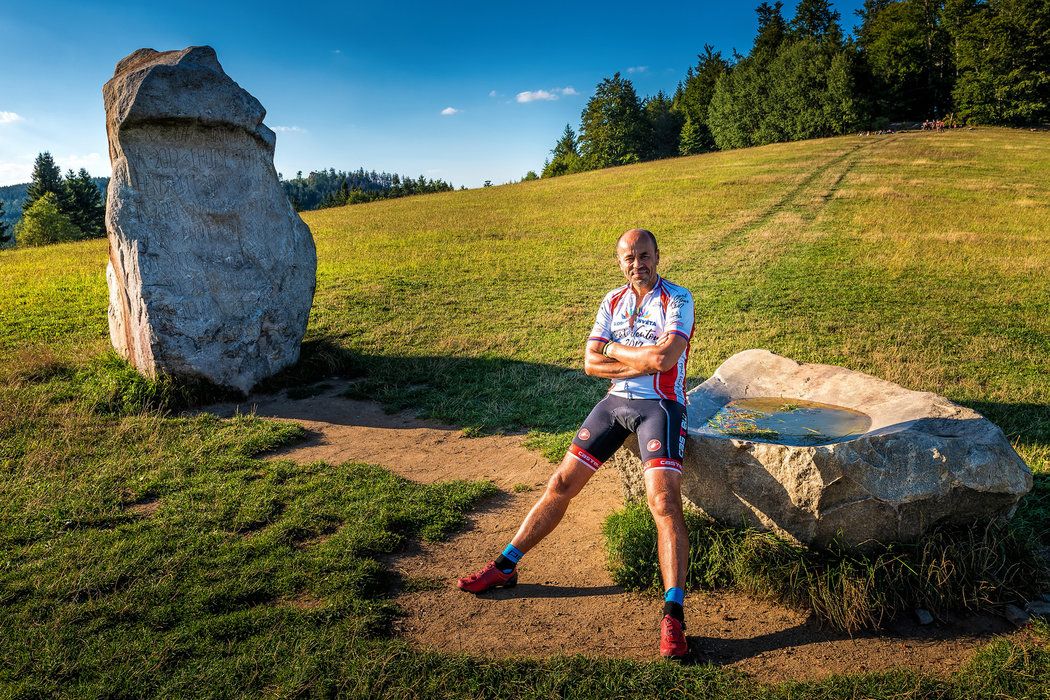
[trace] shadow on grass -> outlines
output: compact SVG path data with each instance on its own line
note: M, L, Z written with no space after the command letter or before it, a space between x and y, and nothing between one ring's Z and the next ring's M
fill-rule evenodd
M1025 443L1050 443L1050 405L1026 403L1012 403L977 401L962 401L960 403L980 413L1001 428L1009 439Z
M989 615L975 615L953 620L951 625L933 625L923 626L911 620L898 620L891 626L876 632L868 631L851 634L831 629L814 619L773 632L745 638L708 637L699 635L687 635L689 643L689 655L681 662L686 665L710 663L719 665L730 664L757 656L764 653L799 648L814 644L871 638L891 639L904 643L911 642L926 643L956 639L963 637L987 638L1012 631L1013 627L1003 619Z

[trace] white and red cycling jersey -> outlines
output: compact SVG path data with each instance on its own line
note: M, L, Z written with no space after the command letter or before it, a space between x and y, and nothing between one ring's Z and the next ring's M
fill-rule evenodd
M656 286L639 302L629 284L613 290L606 295L601 304L589 340L615 342L634 347L653 345L665 334L672 333L691 341L694 324L694 303L690 291L658 276ZM664 372L628 379L613 380L609 393L629 399L670 399L686 405L685 380L689 349L688 344L675 366Z

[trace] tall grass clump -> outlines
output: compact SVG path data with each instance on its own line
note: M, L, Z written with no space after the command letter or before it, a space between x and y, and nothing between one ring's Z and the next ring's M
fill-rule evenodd
M807 548L770 532L716 525L697 512L689 511L686 516L690 547L687 585L699 589L736 588L757 596L812 611L816 617L836 629L851 633L863 629L876 629L902 614L921 607L943 619L950 611L979 611L1010 602L1022 601L1041 590L1050 578L1030 529L1012 523L937 530L916 544L879 544L860 550L834 543L826 549ZM658 590L660 582L656 551L656 527L645 504L636 502L611 515L604 527L610 567L616 583L633 590Z

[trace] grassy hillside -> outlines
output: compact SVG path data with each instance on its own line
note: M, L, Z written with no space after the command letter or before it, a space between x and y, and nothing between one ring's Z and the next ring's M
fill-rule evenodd
M356 392L479 430L525 429L554 456L605 384L581 375L581 348L601 295L621 281L612 256L615 237L629 226L649 227L661 239L663 275L695 292L698 316L690 372L694 384L735 351L760 346L802 360L838 363L971 405L1001 424L1039 476L1025 506L1035 520L1050 515L1050 133L985 129L818 140L678 159L506 186L304 213L317 241L320 270L303 366L336 367L364 378ZM442 537L487 490L476 483L413 488L362 465L299 468L252 458L261 449L301 438L300 432L255 419L172 418L141 410L157 392L107 355L105 240L0 252L0 566L0 695L185 694L212 687L214 694L494 695L511 678L518 696L658 694L676 688L721 697L1046 695L1037 680L1050 666L1047 650L995 644L949 682L892 673L761 690L719 669L569 661L493 662L417 654L384 637L390 580L380 559L410 537ZM338 528L330 547L303 549L300 543Z
M669 160L508 186L426 196L306 213L319 249L318 289L308 335L353 351L370 378L364 391L384 399L420 405L426 411L467 426L570 431L603 383L579 376L581 346L603 292L621 282L611 254L614 238L629 226L647 226L661 238L663 275L694 290L698 316L689 373L698 380L735 351L759 346L803 360L837 363L919 389L938 392L987 412L1020 438L1029 462L1045 466L1050 396L1050 232L1050 138L1045 133L984 129L819 140ZM0 357L35 343L84 356L106 348L105 241L0 253Z

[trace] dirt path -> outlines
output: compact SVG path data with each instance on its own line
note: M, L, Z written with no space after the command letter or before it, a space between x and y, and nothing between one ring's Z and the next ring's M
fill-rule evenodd
M419 547L391 563L407 577L442 582L431 590L402 594L397 601L406 611L400 632L419 646L443 651L502 656L540 656L569 653L646 660L656 659L660 602L654 597L628 593L613 584L605 565L600 528L607 515L621 504L618 476L611 470L600 470L572 505L560 527L522 561L518 587L476 597L454 589L454 578L488 561L510 540L519 522L539 494L553 467L540 455L522 447L520 436L463 437L458 429L404 414L386 415L378 405L339 398L343 385L330 382L334 387L317 397L292 401L282 394L255 397L238 408L243 413L254 409L258 415L296 421L312 432L308 441L265 456L304 462L322 460L335 464L353 460L379 464L415 481L429 482L452 479L490 479L505 493L475 514L469 529L447 542ZM685 602L690 644L703 660L745 671L764 681L819 678L834 673L850 673L904 667L942 676L955 670L995 634L1018 634L996 617L973 617L925 627L906 621L881 634L846 635L824 630L802 613L732 592L691 593ZM207 409L220 415L230 415L238 406L226 404ZM531 491L514 493L524 483Z

